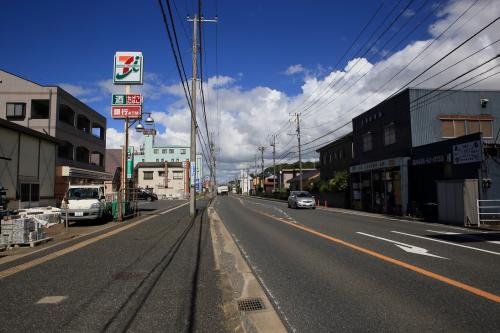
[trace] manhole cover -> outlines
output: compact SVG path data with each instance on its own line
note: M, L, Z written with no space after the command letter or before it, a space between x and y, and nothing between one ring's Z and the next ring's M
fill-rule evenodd
M120 272L113 275L112 278L115 280L129 280L141 278L145 276L147 274L144 272L131 272L123 271L125 272Z
M265 307L261 299L259 298L246 298L248 299L244 299L238 300L238 305L239 311L247 311L245 312L252 311L256 311L265 309Z

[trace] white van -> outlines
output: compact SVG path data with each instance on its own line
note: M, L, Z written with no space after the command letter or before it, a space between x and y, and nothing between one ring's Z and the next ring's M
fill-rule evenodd
M106 209L105 190L105 186L103 185L72 185L70 186L66 195L68 208L68 220L94 220L99 219L105 216L107 211ZM63 201L61 205L62 211L62 219L66 216L65 204Z

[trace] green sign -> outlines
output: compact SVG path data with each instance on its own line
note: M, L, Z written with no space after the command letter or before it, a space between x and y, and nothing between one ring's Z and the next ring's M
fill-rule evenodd
M127 179L131 179L132 178L133 170L133 159L134 147L128 147L127 162L126 175L127 173Z
M142 105L142 95L140 94L113 94L112 97L112 105Z

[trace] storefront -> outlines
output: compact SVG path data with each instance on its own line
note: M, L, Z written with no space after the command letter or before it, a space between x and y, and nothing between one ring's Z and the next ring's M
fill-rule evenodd
M408 198L408 157L399 157L357 165L350 167L352 189L351 194L352 207L355 209L374 212L400 215L406 213Z
M421 215L428 218L433 219L437 218L439 201L437 187L438 182L449 181L456 181L468 179L483 179L482 173L490 172L494 174L497 171L492 169L482 171L483 152L481 135L478 133L446 140L413 148L412 155L412 160L410 168L410 181L411 185L410 198L411 207L410 213L417 216Z

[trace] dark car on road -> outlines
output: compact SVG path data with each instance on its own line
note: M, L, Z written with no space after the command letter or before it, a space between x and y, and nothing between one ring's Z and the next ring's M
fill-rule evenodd
M142 189L137 189L136 188L135 193L132 194L132 198L135 198L135 200L142 200L153 201L158 200L158 196L154 193L153 192Z
M314 198L309 192L305 191L291 191L289 196L288 199L288 207L291 208L310 208L315 209L316 207L315 200Z

